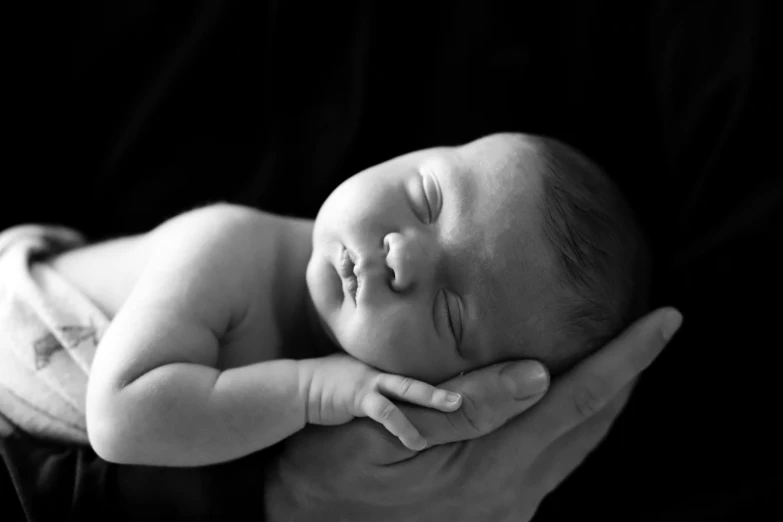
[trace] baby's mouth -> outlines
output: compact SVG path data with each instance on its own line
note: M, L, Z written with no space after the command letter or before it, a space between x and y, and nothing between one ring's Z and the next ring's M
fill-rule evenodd
M351 297L356 304L356 295L358 288L358 280L354 270L355 264L353 255L347 247L343 246L338 259L337 268L338 273L342 279L344 292Z

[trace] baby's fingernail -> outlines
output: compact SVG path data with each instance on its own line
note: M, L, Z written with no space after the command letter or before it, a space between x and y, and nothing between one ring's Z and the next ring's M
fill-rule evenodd
M446 395L446 402L450 405L454 405L458 404L461 400L461 395L457 393L452 392L448 392Z

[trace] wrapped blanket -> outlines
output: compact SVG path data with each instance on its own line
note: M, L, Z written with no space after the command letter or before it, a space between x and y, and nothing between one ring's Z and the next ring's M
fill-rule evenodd
M85 405L88 375L97 343L109 322L104 314L46 263L46 259L54 254L84 244L83 238L67 228L27 225L15 227L0 233L0 414L21 429L40 437L87 444Z

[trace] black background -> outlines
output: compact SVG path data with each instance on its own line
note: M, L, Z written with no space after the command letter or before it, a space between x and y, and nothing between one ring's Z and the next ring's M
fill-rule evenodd
M76 228L93 240L147 230L174 214L203 203L226 199L289 215L312 216L338 182L365 167L418 148L465 142L495 131L548 133L580 148L606 168L631 201L651 239L655 258L653 305L677 305L686 317L682 331L643 379L630 404L605 443L543 505L536 520L757 520L781 490L779 367L772 364L781 348L780 319L783 181L780 174L779 115L772 106L781 91L772 78L780 63L770 1L625 1L258 2L86 1L56 13L32 13L13 49L24 72L8 75L7 83L21 92L5 99L8 111L22 114L11 124L15 140L2 173L0 228L23 222L56 222ZM63 508L87 512L123 504L114 468L61 448L55 456L18 442L2 447L10 475L25 485L30 471L14 473L13 463L39 464L39 484L23 488L22 499L37 519ZM251 507L258 496L232 486L232 503ZM134 484L136 499L153 494ZM142 517L142 507L122 514Z

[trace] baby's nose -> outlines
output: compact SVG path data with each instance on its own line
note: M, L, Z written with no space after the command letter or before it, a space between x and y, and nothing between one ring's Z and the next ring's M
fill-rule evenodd
M384 237L384 246L387 252L386 263L390 270L391 284L396 291L401 292L408 290L421 283L429 277L431 257L422 238L412 237L407 237L399 233L395 232Z

